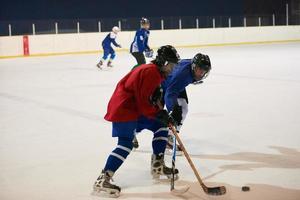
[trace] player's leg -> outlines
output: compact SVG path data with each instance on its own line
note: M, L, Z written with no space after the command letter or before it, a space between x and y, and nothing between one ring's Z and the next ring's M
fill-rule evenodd
M136 60L138 65L136 66L142 65L140 64L145 64L146 62L144 54L141 52L133 52L132 54Z
M112 63L115 58L116 54L113 48L110 48L109 52L110 50L110 58L107 64L107 67L113 67Z
M164 154L166 147L168 139L168 133L169 129L165 126L156 120L150 119L144 118L146 117L140 117L138 121L137 131L141 131L143 129L147 129L153 132L154 133L153 137L152 142L153 153L151 157L151 173L154 179L155 178L159 178L161 175L170 178L172 174L172 168L170 168L165 165L164 158ZM175 168L175 172L176 176L178 174L178 170L176 169Z
M159 125L161 127L152 132L154 133L152 144L153 152L151 160L151 173L153 176L153 178L158 178L162 175L169 177L167 178L171 178L172 174L172 168L166 166L165 163L164 158L164 154L168 140L168 136L169 128L161 125ZM178 171L179 170L175 169L176 180L178 177ZM157 125L154 125L154 127L157 127Z
M121 123L113 123L113 137L118 137L118 143L116 147L111 153L108 157L105 166L100 175L97 179L94 185L94 191L98 192L103 191L118 196L119 192L122 191L120 187L111 183L112 178L114 174L119 168L123 163L132 150L132 142L134 131L136 128L136 122L123 122Z
M109 49L103 47L103 55L98 64L97 65L98 68L103 69L101 67L106 59L108 58L110 52Z

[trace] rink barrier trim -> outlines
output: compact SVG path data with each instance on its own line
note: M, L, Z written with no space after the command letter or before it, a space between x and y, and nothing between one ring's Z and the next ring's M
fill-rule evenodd
M174 46L177 48L193 48L204 47L233 46L247 45L264 44L270 44L283 43L287 43L300 42L300 40L279 40L277 41L268 41L248 42L228 43L209 44L197 45L184 45ZM28 56L21 55L7 56L0 56L0 59L19 58L39 57L57 56L66 55L73 55L92 54L98 54L103 52L103 50L92 50L94 51L89 51L71 52L51 53L44 53L36 54L32 54ZM129 49L124 49L126 48L122 49L117 49L114 51L121 52L125 52L125 51L129 52ZM156 49L158 48L153 48Z

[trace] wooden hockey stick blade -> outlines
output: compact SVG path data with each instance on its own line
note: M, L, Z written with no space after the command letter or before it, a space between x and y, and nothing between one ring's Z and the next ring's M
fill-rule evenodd
M186 150L175 128L171 123L169 126L169 127L175 136L181 147L184 154L184 155L188 161L198 181L198 182L206 194L213 195L223 195L226 193L226 189L225 186L209 187L206 186L203 182L194 164Z
M186 186L181 188L177 189L179 188L173 189L172 188L171 193L176 196L181 195L187 192L190 188L189 186Z

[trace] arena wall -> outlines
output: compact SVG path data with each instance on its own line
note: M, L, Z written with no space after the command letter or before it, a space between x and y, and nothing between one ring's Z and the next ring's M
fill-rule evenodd
M152 30L149 39L149 45L154 49L162 45L169 44L178 47L193 47L231 45L253 44L260 43L287 42L300 42L300 26L266 26L264 27L248 27L226 28L194 29L168 30ZM63 34L41 35L29 35L28 38L29 56L41 56L58 55L71 54L98 53L101 49L101 42L108 32L103 32L99 33L87 33ZM20 57L24 56L24 36L6 36L4 37L0 37L0 58ZM117 40L122 46L122 49L116 49L119 51L128 51L129 48L134 36L135 32L131 31L125 31L119 33Z

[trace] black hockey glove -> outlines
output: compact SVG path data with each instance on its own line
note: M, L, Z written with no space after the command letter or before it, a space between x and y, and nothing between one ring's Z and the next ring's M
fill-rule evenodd
M170 117L171 117L173 121L172 123L177 125L181 125L182 117L182 107L177 104L176 105L175 104L171 113L170 112Z
M173 125L181 125L182 117L182 110L181 106L177 105L175 105L171 113L169 113L165 110L161 110L157 115L156 117L158 121L159 121L166 126L167 126L171 123Z
M171 121L171 119L168 112L165 110L161 110L161 112L160 110L156 116L156 119L162 123L163 125L168 126Z

